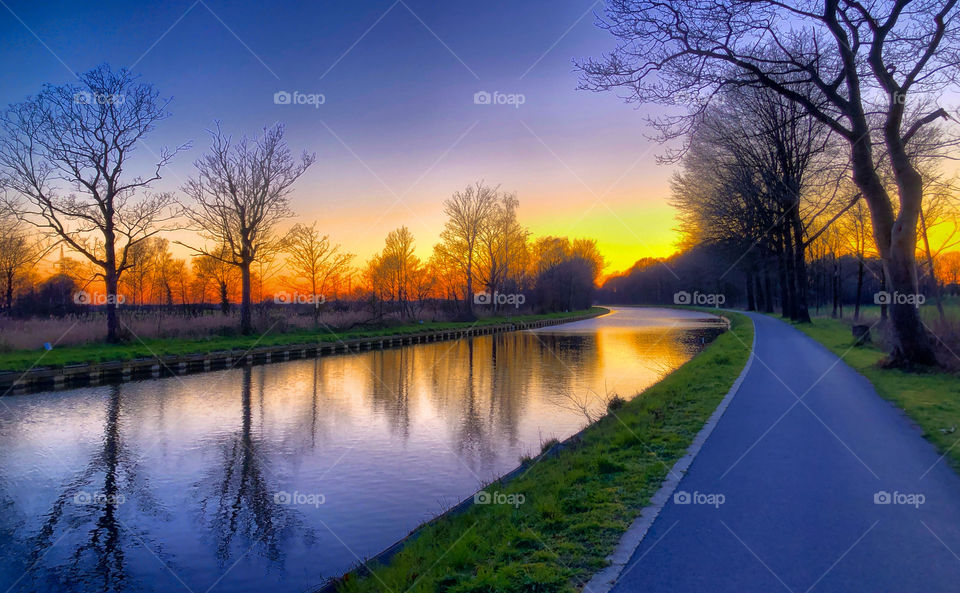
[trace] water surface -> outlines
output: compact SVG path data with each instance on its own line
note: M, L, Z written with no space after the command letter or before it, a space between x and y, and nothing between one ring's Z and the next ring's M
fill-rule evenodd
M699 314L676 310L623 308L600 318L536 330L112 385L0 398L0 592L92 591L297 592L316 586L390 545L418 525L517 465L521 456L535 454L546 439L567 437L585 425L581 403L596 411L613 392L628 399L686 361L716 332Z

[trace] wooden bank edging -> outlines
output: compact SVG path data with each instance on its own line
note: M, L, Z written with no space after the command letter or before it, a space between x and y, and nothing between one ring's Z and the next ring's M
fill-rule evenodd
M215 351L209 353L147 357L124 361L79 364L53 368L36 368L24 372L0 371L0 394L4 395L46 390L71 388L155 377L179 375L244 366L397 347L513 331L539 328L588 319L602 315L605 310L576 316L452 329L324 342L258 347L246 350Z

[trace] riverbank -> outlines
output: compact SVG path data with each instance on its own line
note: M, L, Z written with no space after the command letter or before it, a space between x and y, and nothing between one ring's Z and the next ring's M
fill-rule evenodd
M956 446L960 436L960 377L946 372L911 373L896 369L880 368L877 363L885 356L884 352L872 344L854 346L850 325L839 320L827 318L815 318L812 324L794 324L794 326L827 348L871 382L878 393L904 411L910 419L922 429L924 437L935 445L939 452L945 455L952 467L960 471L960 447Z
M348 574L337 583L338 591L354 593L388 590L477 592L482 591L577 591L603 566L622 535L660 487L671 466L685 454L689 445L733 384L749 357L754 328L747 317L733 312L731 328L684 365L630 401L614 407L609 414L563 445L548 447L548 452L528 462L506 483L495 482L478 495L476 504L468 504L420 528L384 565L364 565L364 571Z
M126 379L211 370L235 366L429 342L538 327L599 316L609 312L606 308L594 307L589 310L547 314L489 317L470 322L428 322L370 329L337 332L329 330L303 331L255 336L216 336L201 340L144 340L123 344L96 343L41 351L17 350L0 353L0 388L3 392L64 387L117 379Z

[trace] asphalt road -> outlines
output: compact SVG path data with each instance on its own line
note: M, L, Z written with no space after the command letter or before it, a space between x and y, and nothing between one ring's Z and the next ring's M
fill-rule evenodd
M784 322L762 315L751 315L757 330L755 359L737 394L615 584L614 593L641 592L868 592L960 591L960 478L902 413L878 395L869 382L821 346Z

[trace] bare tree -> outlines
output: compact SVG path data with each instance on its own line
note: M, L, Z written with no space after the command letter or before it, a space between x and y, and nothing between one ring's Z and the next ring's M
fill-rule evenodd
M193 258L194 284L195 292L194 301L204 305L206 301L208 285L212 283L216 291L215 297L219 303L222 315L230 314L230 295L235 290L238 268L228 263L228 248L222 247L216 251L216 256L201 255Z
M11 215L5 215L0 220L0 286L2 286L3 308L8 312L12 310L14 294L17 284L21 282L24 275L39 262L48 251L48 247L44 246L42 238L38 239L30 236L19 219Z
M616 49L602 59L582 62L582 88L594 90L626 89L630 101L688 105L694 114L706 108L719 89L729 86L763 86L794 102L845 140L850 150L853 180L870 208L875 241L882 258L887 281L894 292L917 293L918 286L916 258L917 226L923 193L922 178L907 148L912 138L924 127L948 116L943 108L929 105L929 99L955 83L960 72L960 40L958 0L938 0L917 4L906 0L866 3L850 0L734 0L726 2L706 2L702 0L611 0L601 26L620 40ZM905 301L891 306L894 346L888 362L893 365L936 364L931 339L922 324L917 308ZM666 138L683 134L691 119L681 116L655 121ZM893 172L898 200L896 205L879 172L882 158ZM883 146L884 157L878 158L875 143Z
M456 261L465 281L465 292L464 296L465 314L468 319L473 319L473 292L474 268L482 232L489 219L495 214L499 196L497 187L490 187L479 182L472 186L468 186L463 192L455 192L452 197L444 202L444 214L449 217L441 234L442 249L448 257Z
M182 190L195 202L186 209L188 218L193 222L202 238L213 242L214 247L188 246L197 253L219 259L239 269L241 274L241 332L252 333L251 302L251 264L282 249L282 239L276 232L277 223L293 215L288 204L293 184L315 160L315 155L304 152L297 163L283 138L284 128L282 124L263 128L262 135L252 138L244 137L236 144L218 125L211 131L212 143L210 152L196 161L197 176L187 181Z
M297 276L296 283L306 283L314 300L314 323L318 323L319 307L325 296L328 284L346 272L355 254L343 252L340 245L331 243L328 235L321 235L315 222L309 226L297 224L288 233L286 240L287 264Z
M95 265L106 286L107 340L120 340L116 285L129 264L130 249L166 228L176 213L174 196L165 193L137 195L161 178L160 172L181 148L161 151L145 176L128 177L128 170L135 168L131 159L147 134L169 114L166 110L169 100L162 100L153 85L144 83L124 68L115 72L105 64L78 76L78 83L45 86L38 95L8 108L0 118L0 180L13 195L7 205L20 216L66 244Z

